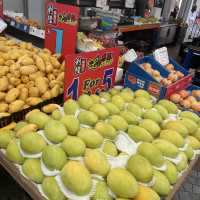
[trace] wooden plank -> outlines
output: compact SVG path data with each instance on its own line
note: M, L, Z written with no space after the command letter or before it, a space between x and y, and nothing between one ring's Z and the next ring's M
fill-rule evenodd
M4 168L19 184L32 198L34 200L46 200L40 193L34 184L29 180L22 176L16 166L12 165L14 164L12 163L6 159L5 155L0 151L0 163ZM183 185L187 178L191 173L193 169L200 159L199 159L200 157L198 157L192 161L191 162L188 169L182 176L174 186L173 190L172 191L164 200L173 200L173 199L175 195L180 189L182 185Z
M191 161L189 167L186 172L185 172L174 186L172 192L163 200L172 200L175 196L178 191L179 191L182 186L186 181L189 176L192 172L192 171L197 163L199 162L197 161L200 161L199 157L200 159L199 155L197 158Z
M46 200L46 198L44 198L33 183L20 174L19 169L11 162L7 160L4 154L0 151L0 163L2 166L18 183L31 197L34 200Z
M160 29L160 24L158 23L156 24L152 24L136 25L132 25L122 26L118 26L118 31L120 32L124 32L139 31L143 30L156 29Z

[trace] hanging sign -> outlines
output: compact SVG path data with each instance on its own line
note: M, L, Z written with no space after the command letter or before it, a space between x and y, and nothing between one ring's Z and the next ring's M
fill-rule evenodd
M60 54L64 56L68 54L72 54L75 53L76 45L76 40L80 11L78 7L52 2L47 2L46 5L45 27L45 48L49 49L52 53Z
M84 93L91 94L95 94L108 89L114 86L116 73L120 52L118 48L112 48L99 51L84 53L77 54L66 56L65 82L64 83L64 99L66 100L70 98L77 99L80 95Z

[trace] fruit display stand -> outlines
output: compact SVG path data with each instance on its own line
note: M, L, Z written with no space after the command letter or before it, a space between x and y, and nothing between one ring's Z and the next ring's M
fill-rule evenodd
M14 166L13 163L12 163L6 159L4 154L0 151L0 165L4 167L4 168L17 182L31 197L34 200L46 200L46 198L42 196L37 187L31 182L23 176L20 173L17 167ZM200 163L200 158L198 157L192 161L191 162L187 170L178 181L171 192L167 197L162 199L163 200L173 200L175 196L179 191L180 189L184 184L185 183L192 172L192 171L197 164L199 161ZM181 199L176 199L179 200L183 200Z

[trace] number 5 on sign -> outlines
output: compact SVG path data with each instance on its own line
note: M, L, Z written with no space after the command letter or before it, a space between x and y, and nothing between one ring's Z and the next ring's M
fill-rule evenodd
M66 55L75 53L76 45L76 38L78 25L79 15L80 12L78 7L71 6L54 2L47 2L46 5L45 26L45 48L49 49L52 53L62 54L60 55L65 56L67 56Z

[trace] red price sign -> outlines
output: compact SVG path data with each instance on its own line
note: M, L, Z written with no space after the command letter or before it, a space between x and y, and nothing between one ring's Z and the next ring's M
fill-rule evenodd
M4 19L3 18L3 0L0 0L0 18Z
M63 55L64 56L68 54L72 54L75 53L76 44L76 40L78 24L79 19L80 11L78 7L71 6L54 2L48 2L47 0L46 5L45 27L45 48L49 49L51 52Z
M83 53L66 56L65 82L64 85L64 99L66 100L70 98L77 99L81 94L85 93L92 94L99 93L100 91L104 91L114 86L114 84L119 57L120 53L118 48L111 48L103 50L94 52Z

